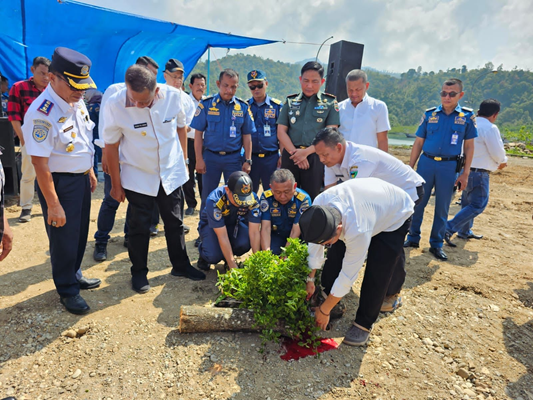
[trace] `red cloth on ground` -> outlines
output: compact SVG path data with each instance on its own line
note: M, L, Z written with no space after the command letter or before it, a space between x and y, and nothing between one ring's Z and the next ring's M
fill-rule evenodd
M303 347L298 344L300 340L284 338L283 344L287 352L279 357L286 361L297 360L308 356L312 356L316 355L315 351L311 348ZM316 350L319 354L320 353L338 348L338 344L332 339L327 338L320 340L320 344Z

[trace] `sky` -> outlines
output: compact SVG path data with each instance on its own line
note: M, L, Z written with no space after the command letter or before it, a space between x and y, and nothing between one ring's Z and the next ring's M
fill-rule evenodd
M230 55L239 52L287 62L293 62L316 57L320 42L334 35L320 51L319 60L327 62L329 55L329 44L342 40L365 44L363 66L391 72L402 72L421 66L423 71L435 71L466 66L470 69L482 67L489 61L496 66L503 64L503 69L533 69L533 0L365 0L273 0L253 1L236 0L224 1L208 0L80 0L82 2L149 17L210 30L266 39L283 40L287 42L254 47L243 50L231 50ZM214 49L211 57L222 58L226 53L226 49ZM294 44L289 42L315 43L315 45Z

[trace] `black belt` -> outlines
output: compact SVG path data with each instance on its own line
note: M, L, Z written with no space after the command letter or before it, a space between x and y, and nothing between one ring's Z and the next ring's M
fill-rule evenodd
M76 176L85 175L89 174L90 170L85 171L87 172L76 173L60 172L55 172L51 173L54 175L67 176Z
M261 158L267 157L274 154L278 154L278 153L277 149L276 151L271 151L252 153L253 156L259 156L257 157Z
M490 171L485 169L477 168L471 168L470 171L477 172L488 173L492 172Z
M457 161L458 157L458 156L443 157L430 155L425 152L423 152L423 155L427 157L436 161Z
M239 150L231 151L225 152L227 151L213 151L209 149L204 149L212 153L220 155L228 155L233 154L239 152L241 151Z

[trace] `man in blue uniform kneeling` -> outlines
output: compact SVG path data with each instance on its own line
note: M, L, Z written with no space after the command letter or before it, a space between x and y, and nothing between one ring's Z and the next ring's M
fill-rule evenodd
M286 246L288 238L300 238L300 233L299 220L300 216L311 204L311 197L303 190L298 188L294 176L291 171L284 169L278 169L270 176L270 189L266 191L262 194L260 206L262 215L261 218L261 246L262 250L270 250L277 255L281 254L281 247Z
M219 187L211 192L207 197L201 215L198 229L201 237L201 242L198 248L199 252L198 269L209 270L211 264L216 264L224 259L229 269L238 267L233 257L242 255L251 249L254 253L260 250L260 230L261 214L258 197L252 190L252 182L247 172L237 171L230 175L227 185Z

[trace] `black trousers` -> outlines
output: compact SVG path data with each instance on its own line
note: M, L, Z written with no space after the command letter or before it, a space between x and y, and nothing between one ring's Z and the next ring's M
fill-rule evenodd
M282 159L281 168L285 168L291 171L295 177L298 186L309 194L312 201L319 194L323 184L324 170L324 166L320 161L319 157L314 153L307 157L310 166L308 170L301 169L297 166L293 164L295 163L290 159L290 155L285 149L282 154Z
M89 175L80 174L52 173L55 190L66 216L66 223L63 227L57 228L47 224L48 210L46 200L37 184L37 192L42 209L45 226L49 241L53 280L59 295L63 297L71 297L79 294L80 289L76 274L80 267L82 262L86 246L89 228L91 199Z
M365 273L361 288L359 307L357 311L355 322L367 329L371 329L378 316L385 297L399 293L404 283L406 274L405 267L405 255L403 247L403 243L409 228L411 219L407 219L401 227L392 232L382 232L372 238L368 251ZM344 242L339 240L328 250L326 261L324 265L321 280L325 293L329 295L331 289L341 270L346 248Z
M187 138L187 142L189 163L188 165L189 179L183 186L183 191L184 189L186 203L188 207L193 208L197 207L197 201L194 190L195 184L195 173L196 157L194 147L194 139ZM201 197L202 189L202 174L196 174L196 179L198 182L198 192Z
M132 276L146 276L148 272L147 262L150 237L150 229L154 204L158 205L161 217L164 223L168 254L173 268L183 270L191 264L186 249L183 228L183 191L181 186L170 194L166 194L161 184L158 193L156 197L154 197L128 190L124 190L131 209L129 224L129 235L128 252L132 265L131 270Z

